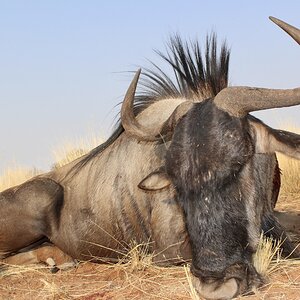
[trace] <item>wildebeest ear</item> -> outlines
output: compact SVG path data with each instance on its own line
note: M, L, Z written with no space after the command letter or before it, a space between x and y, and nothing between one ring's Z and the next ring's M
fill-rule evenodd
M255 137L255 141L256 153L269 153L280 152L293 158L300 159L300 135L290 132L282 130L277 130L270 127L265 124L259 120L251 116L250 124L254 132Z
M166 173L162 168L159 169L151 173L146 177L139 183L138 187L144 190L151 191L156 191L161 190L167 187L171 184L171 182L168 175Z

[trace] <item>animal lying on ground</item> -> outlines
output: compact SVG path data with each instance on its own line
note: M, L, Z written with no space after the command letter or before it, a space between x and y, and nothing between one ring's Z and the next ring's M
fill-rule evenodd
M229 52L224 44L218 58L215 35L207 40L205 58L203 62L198 43L193 44L191 49L178 37L172 38L167 55L160 54L173 66L178 84L171 81L159 67L156 71L147 70L143 79L144 92L135 95L140 73L140 69L136 74L125 96L121 110L121 124L107 141L93 150L88 154L65 166L34 178L18 186L10 188L0 194L0 251L5 262L16 263L47 261L53 265L57 255L63 261L67 258L101 261L105 258L113 260L123 255L127 245L134 239L139 243L149 242L156 264L174 264L190 259L194 285L198 293L206 299L229 299L248 292L262 284L263 280L253 266L252 257L256 249L261 231L277 239L284 238L283 250L286 255L292 253L294 247L273 212L279 189L279 170L275 154L278 151L295 158L300 159L300 135L271 128L248 113L254 111L300 104L300 88L281 90L244 87L228 87L228 74ZM300 30L272 17L275 23L281 27L300 44ZM56 246L45 246L45 240Z

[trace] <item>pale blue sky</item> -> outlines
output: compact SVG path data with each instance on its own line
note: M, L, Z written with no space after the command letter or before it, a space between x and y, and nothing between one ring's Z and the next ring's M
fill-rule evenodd
M93 131L107 137L110 133L114 117L119 109L112 109L122 98L130 81L130 75L121 72L136 69L138 65L147 65L147 59L157 60L153 49L163 50L170 33L178 32L185 38L204 40L207 32L216 31L220 40L226 39L232 51L230 71L230 84L282 88L298 87L300 83L300 47L268 20L268 16L272 15L300 27L300 1L264 0L240 1L191 1L187 0L157 1L120 1L28 1L0 0L0 173L14 162L23 166L47 169L53 160L52 150L67 141L84 136ZM300 127L299 115L300 107L258 114L267 123L277 127L284 123L293 123Z

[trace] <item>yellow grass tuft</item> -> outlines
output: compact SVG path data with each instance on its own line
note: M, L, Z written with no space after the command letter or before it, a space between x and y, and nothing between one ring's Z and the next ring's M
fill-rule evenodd
M281 176L282 181L281 190L281 195L285 197L290 196L299 196L300 192L300 160L297 160L286 156L280 153L277 153L280 168L282 173L282 178ZM295 126L288 125L290 126L285 126L285 130L299 134L300 134L300 128L296 128Z
M26 276L26 273L37 273L37 275L39 275L43 274L42 272L49 269L50 268L43 265L36 264L30 265L14 265L8 264L1 262L0 273L0 278L12 276Z
M63 166L67 164L88 153L88 152L102 143L103 143L103 139L95 135L91 135L86 138L83 139L79 139L73 142L68 142L53 151L53 154L55 162L53 168L58 168Z
M188 265L184 266L184 269L188 284L189 288L189 294L192 300L200 300L200 299L196 290L193 285L191 276L192 276L190 271L190 267L191 266Z
M149 251L149 243L139 243L133 240L130 244L128 253L120 260L120 263L125 263L125 265L131 272L138 271L143 271L152 266L154 264L152 263L154 254L150 252Z
M44 279L41 279L42 284L43 282L43 286L40 290L39 297L43 298L42 299L61 300L74 299L74 298L70 296L67 290L62 286L52 281L53 282L50 282Z
M100 138L94 135L90 135L90 136L84 139L79 139L73 143L65 143L65 145L53 151L55 162L52 168L57 168L63 166L84 155L92 149L96 147L104 141ZM21 166L13 165L12 167L5 170L0 177L0 192L11 187L18 185L28 180L33 177L38 175L43 172L35 168L31 169L27 169Z
M34 169L31 170L20 167L14 167L4 171L2 175L0 177L0 192L13 186L19 185L20 184L41 173L41 171Z
M281 250L280 248L282 243L281 241L275 241L271 238L264 236L262 232L261 234L257 250L253 257L253 263L258 273L264 276L268 275L272 270L273 268L270 267L273 259L276 258L276 262L280 262Z
M282 178L281 191L281 195L286 196L299 196L300 192L300 161L286 156L280 153L277 154L277 155L282 175L281 180Z

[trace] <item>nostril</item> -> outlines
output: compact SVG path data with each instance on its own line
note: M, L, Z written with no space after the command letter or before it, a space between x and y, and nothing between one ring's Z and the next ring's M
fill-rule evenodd
M192 273L192 282L195 289L201 298L209 300L227 300L232 299L236 297L240 294L240 289L239 282L234 278L227 279L221 278L223 279L217 279L205 277L202 278L196 277Z

